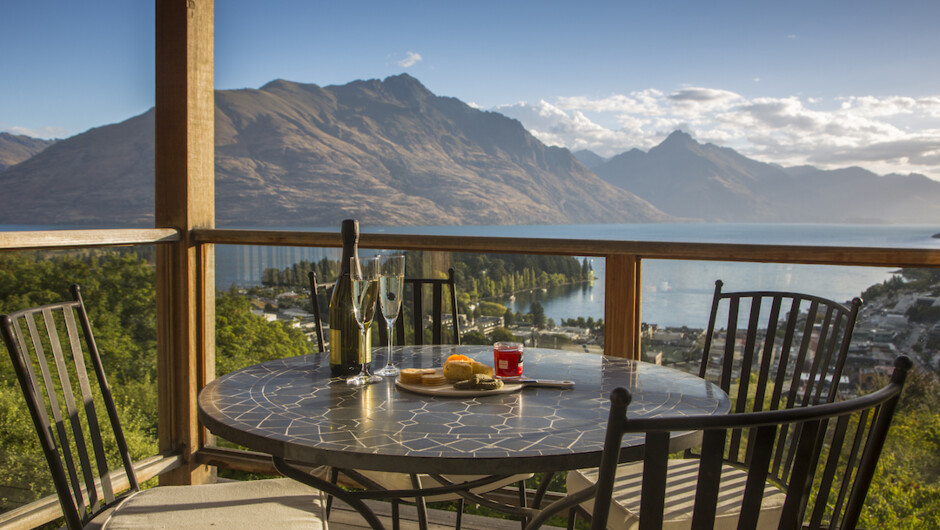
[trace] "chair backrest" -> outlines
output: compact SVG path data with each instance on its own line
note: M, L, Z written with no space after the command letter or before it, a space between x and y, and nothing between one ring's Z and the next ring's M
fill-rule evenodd
M410 312L414 334L414 343L422 346L425 342L424 333L427 323L424 317L424 288L429 287L431 291L431 299L432 305L430 313L431 320L432 344L443 344L443 294L444 286L448 287L450 304L452 309L450 326L453 336L453 343L460 345L460 337L457 310L457 301L455 273L453 268L449 268L446 278L404 278L406 292L410 285L412 294L410 311L406 311L403 306L395 323L396 344L405 344L405 315ZM386 322L380 310L378 319L380 341L384 344L387 340L387 329ZM408 300L407 294L403 294L404 300Z
M769 291L721 292L723 281L717 280L706 334L699 376L715 380L726 393L737 383L735 412L758 411L764 408L777 409L834 401L842 374L861 301L857 298L848 306L820 297L798 293ZM727 312L727 319L718 320L719 310ZM724 342L716 341L723 332ZM752 374L756 375L756 381L751 381Z
M309 271L308 275L310 287L312 310L315 322L315 328L318 346L318 351L322 354L325 350L324 345L322 324L317 293L318 293L318 285L315 271Z
M73 300L23 310L0 316L0 329L42 446L68 527L80 528L95 515L121 499L115 493L105 447L115 441L123 468L131 487L125 494L139 490L139 486L78 286L73 284L70 288ZM92 364L93 378L88 377L87 363Z
M699 375L715 382L733 398L735 413L783 409L833 402L837 395L861 301L857 298L848 306L821 297L797 293L772 291L722 292L723 283L719 279L716 283L703 352ZM739 450L743 442L741 432L732 432L728 455L728 462L744 464L748 453ZM784 484L792 460L786 457L778 469L777 480ZM790 436L786 428L779 433L781 443Z
M908 357L897 358L890 384L874 393L842 401L789 409L714 416L695 416L630 420L626 412L631 397L626 389L618 388L612 392L607 436L598 478L592 528L605 529L623 433L645 433L645 450L640 507L640 529L662 528L670 432L703 431L703 442L691 528L710 528L715 519L721 471L731 432L744 429L753 431L758 441L748 463L746 484L737 528L756 528L766 481L773 473L776 434L786 426L792 426L796 456L789 478L779 528L820 527L852 529L856 526L906 375L912 364Z

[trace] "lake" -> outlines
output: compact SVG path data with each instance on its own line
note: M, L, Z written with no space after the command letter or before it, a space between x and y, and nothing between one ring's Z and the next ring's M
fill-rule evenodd
M643 260L641 320L665 326L705 327L716 278L724 281L726 290L765 289L799 291L843 301L859 296L863 290L890 277L893 269L865 267L654 260ZM362 232L381 233L650 241L783 244L826 246L854 246L940 249L940 240L930 237L940 231L940 226L793 224L734 224L678 223L673 224L548 225L530 226L457 226L376 228L362 227ZM263 269L272 267L282 269L302 260L339 259L339 250L302 248L218 245L216 260L216 284L220 290L233 285L259 284ZM517 292L515 301L501 300L515 311L528 312L532 301L540 301L548 318L556 320L578 316L604 318L604 259L592 258L592 264L598 279L591 285L583 284L557 287L546 291ZM289 228L294 230L339 231L337 227ZM0 230L50 229L46 227L0 227Z
M663 326L705 327L716 279L724 280L726 290L766 289L799 291L843 301L859 296L864 289L889 278L894 270L886 268L661 260L643 260L641 320ZM378 228L362 227L364 233L515 237L684 242L786 244L824 246L855 246L940 249L940 240L930 237L940 231L940 226L791 224L723 224L683 223L671 224L552 225L524 226L458 226ZM605 272L604 259L590 258L597 277L595 283L555 287L545 291L517 292L515 301L498 300L515 311L528 312L533 301L540 301L548 318L556 320L580 316L600 318L604 316ZM284 268L302 259L318 260L325 256L338 260L339 250L259 247L221 247L217 248L217 286L225 289L233 283L257 283L263 269L269 267ZM306 230L321 231L338 231L338 227L323 227Z

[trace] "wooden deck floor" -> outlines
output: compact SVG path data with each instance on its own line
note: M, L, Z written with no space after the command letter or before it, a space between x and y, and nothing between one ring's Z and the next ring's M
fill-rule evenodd
M336 502L331 512L329 526L331 530L355 530L369 528L363 517L343 503ZM461 528L465 530L521 530L521 523L517 521L485 517L476 515L463 514ZM456 521L456 512L437 510L429 510L429 530L436 530L453 529ZM400 509L401 530L412 530L418 528L417 515L414 506L403 505ZM392 528L390 503L374 501L366 501L379 517L387 529ZM543 528L552 528L545 525Z

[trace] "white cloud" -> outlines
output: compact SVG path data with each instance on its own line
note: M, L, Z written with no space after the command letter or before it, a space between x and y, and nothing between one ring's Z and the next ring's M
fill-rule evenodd
M7 132L11 134L28 136L36 138L51 139L59 139L71 136L72 133L63 127L53 126L42 127L37 129L14 126L6 126L0 123L0 132Z
M410 67L422 60L422 56L417 53L412 51L408 51L405 58L399 61L398 64L403 67L406 68Z
M787 165L813 164L824 169L857 165L879 173L923 173L940 181L940 96L914 98L903 96L854 96L831 100L797 96L748 98L730 91L707 87L684 87L669 93L654 88L599 98L571 96L530 104L524 102L500 107L495 110L519 120L543 142L578 149L589 149L606 158L634 148L648 149L660 143L672 130L683 129L700 141L730 147L755 159Z

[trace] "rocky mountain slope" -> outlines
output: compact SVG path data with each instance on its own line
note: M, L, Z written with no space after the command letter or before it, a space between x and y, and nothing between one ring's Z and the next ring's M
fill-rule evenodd
M0 172L11 166L21 162L30 158L55 142L55 140L48 140L36 138L23 135L16 135L4 132L0 132Z
M653 222L673 219L627 191L604 182L579 163L568 150L541 144L516 121L495 113L477 110L455 99L435 96L410 75L326 87L276 80L257 90L229 90L216 93L216 210L218 226L320 226L337 224L343 218L355 217L369 225L504 224L623 222ZM153 115L151 111L121 123L97 128L60 142L36 156L0 174L0 185L25 199L0 212L0 224L37 223L36 211L42 211L44 224L149 224L153 223Z

